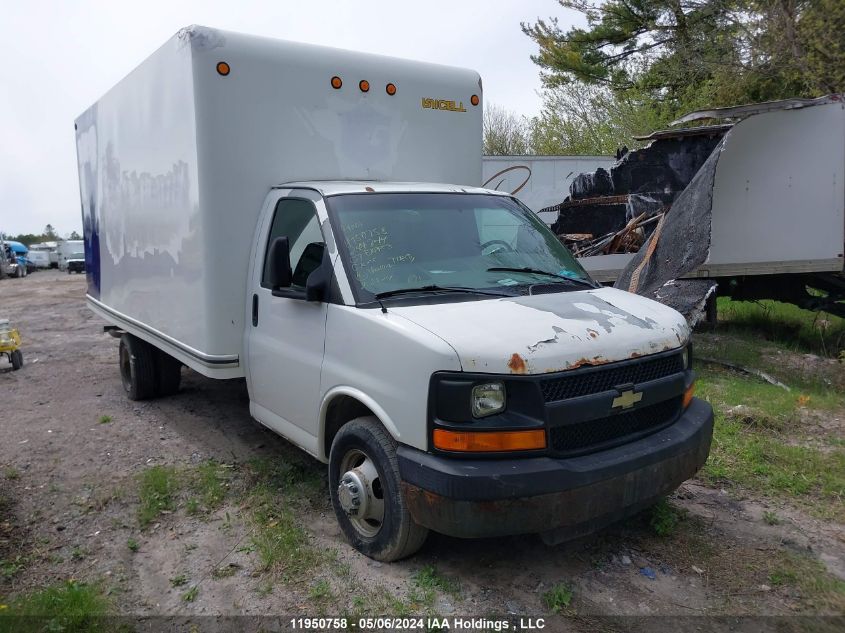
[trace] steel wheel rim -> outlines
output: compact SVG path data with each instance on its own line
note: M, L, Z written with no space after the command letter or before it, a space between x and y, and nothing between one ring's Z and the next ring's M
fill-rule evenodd
M359 449L349 449L343 457L340 463L340 476L338 484L338 496L341 506L350 522L359 534L367 538L374 538L379 532L384 522L384 490L381 484L380 475L374 461L363 451ZM356 512L350 512L349 503L350 491L350 484L354 484L358 487L359 505Z

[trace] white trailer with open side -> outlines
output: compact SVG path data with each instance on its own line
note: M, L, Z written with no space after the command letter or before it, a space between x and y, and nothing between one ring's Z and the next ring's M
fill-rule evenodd
M178 391L181 363L211 378L246 377L252 416L328 465L332 504L345 535L356 548L375 559L394 560L418 550L430 529L462 537L540 532L553 541L589 531L654 502L699 469L709 453L713 411L692 395L688 326L680 314L653 301L595 284L536 215L510 195L474 187L481 183L481 80L473 71L189 27L180 32L75 121L90 307L120 336L119 361L123 385L131 398L148 398Z

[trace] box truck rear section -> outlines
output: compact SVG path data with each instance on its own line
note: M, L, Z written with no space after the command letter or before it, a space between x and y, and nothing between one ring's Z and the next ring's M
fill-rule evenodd
M180 31L76 120L76 131L90 307L102 317L154 345L204 375L221 378L243 377L242 350L247 299L246 276L257 220L265 198L273 185L299 180L403 180L441 182L478 186L481 179L481 81L474 71L250 36L193 26Z

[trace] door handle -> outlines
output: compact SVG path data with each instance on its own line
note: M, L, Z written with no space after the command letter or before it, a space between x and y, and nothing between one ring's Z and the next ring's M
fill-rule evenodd
M257 294L253 294L252 301L252 324L255 328L258 324L258 304L259 300Z

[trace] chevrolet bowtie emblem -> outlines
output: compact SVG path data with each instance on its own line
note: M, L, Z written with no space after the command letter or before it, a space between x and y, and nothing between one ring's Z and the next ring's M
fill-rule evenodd
M626 409L641 401L643 396L642 393L636 393L632 390L621 392L621 395L615 398L612 403L613 408L621 407L622 409Z

